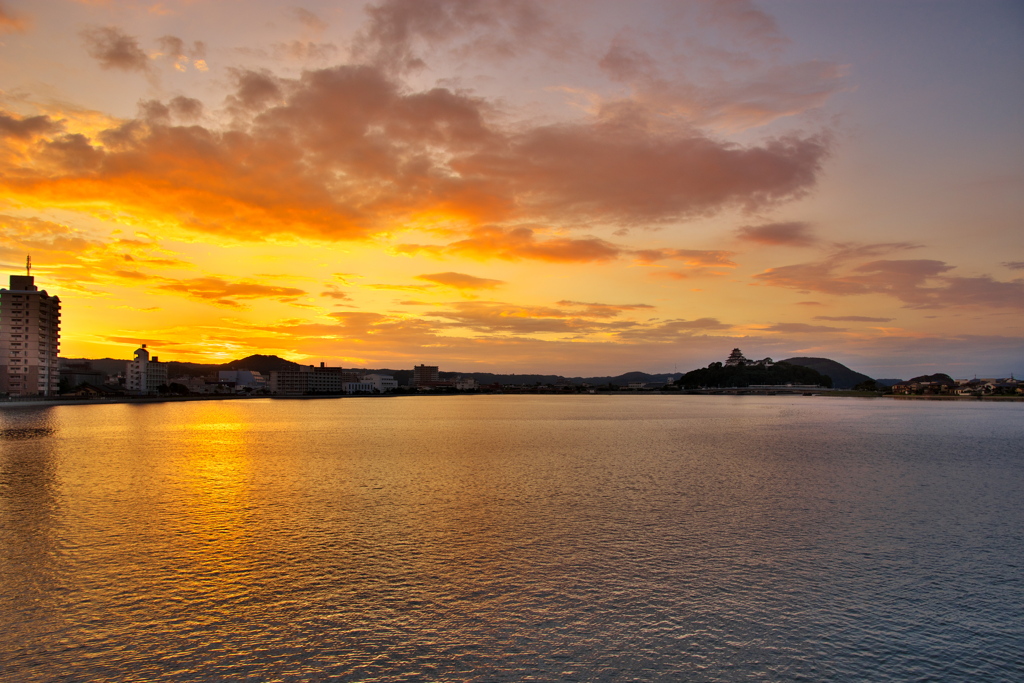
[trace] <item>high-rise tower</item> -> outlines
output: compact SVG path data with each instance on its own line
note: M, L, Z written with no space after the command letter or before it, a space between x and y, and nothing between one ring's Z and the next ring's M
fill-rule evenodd
M8 393L12 396L55 396L59 390L59 365L58 361L61 305L58 297L49 295L35 286L28 261L25 275L10 275L10 289L0 288L0 394Z

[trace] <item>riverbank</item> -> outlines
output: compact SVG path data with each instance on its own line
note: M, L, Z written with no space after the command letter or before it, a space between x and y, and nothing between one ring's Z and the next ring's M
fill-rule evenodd
M922 400L955 401L979 401L1006 402L1015 402L1024 401L1024 396L954 396L932 395L891 395L890 398L901 400Z
M245 401L271 399L276 400L302 400L360 398L384 398L405 396L428 397L444 397L495 394L461 394L424 392L405 394L268 396L194 396L148 397L82 398L30 399L0 399L0 409L26 407L80 405L142 404L199 401ZM793 396L858 398L872 398L906 400L1010 402L1024 402L1024 396L936 396L886 395L870 392L836 390L816 392L810 395L797 393L777 393L778 397ZM556 395L575 396L590 395L613 396L688 395L773 396L762 392L749 392L741 389L691 392L665 391L661 392L603 391L580 393L544 393L536 395ZM506 395L531 395L516 392Z
M285 397L271 396L214 396L138 397L86 398L0 399L0 409L6 408L71 405L141 404L198 401L207 401L275 399L303 399L326 398L340 398L344 396L289 396Z

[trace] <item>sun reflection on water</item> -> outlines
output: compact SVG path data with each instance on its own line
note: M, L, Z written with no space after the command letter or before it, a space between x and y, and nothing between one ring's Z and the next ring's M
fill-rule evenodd
M50 421L0 422L0 428L54 428L50 435L6 441L0 451L0 615L10 627L0 641L0 669L13 680L58 678L58 667L95 680L269 679L416 680L652 680L757 678L767 661L807 679L871 679L871 665L833 652L822 669L820 633L838 634L835 649L869 643L878 650L917 637L949 649L953 634L936 613L1006 619L1019 553L1005 533L1021 527L1005 517L1019 494L1019 423L985 414L985 429L965 437L951 419L970 407L760 401L533 397L437 399L200 402L56 409ZM925 672L949 671L943 663L990 674L999 667L973 653L1005 651L1021 630L1004 626L964 637L960 648ZM975 507L969 530L947 491L1006 504ZM920 661L895 653L897 678L920 677ZM916 582L921 607L909 608L903 588ZM884 450L863 428L888 434ZM908 545L922 571L907 565ZM901 438L911 418L919 431ZM987 446L966 458L978 440Z

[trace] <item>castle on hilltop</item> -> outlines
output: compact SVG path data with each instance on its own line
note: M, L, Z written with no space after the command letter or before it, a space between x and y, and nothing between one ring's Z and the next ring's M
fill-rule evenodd
M748 366L758 366L769 367L775 364L771 358L765 358L761 360L753 361L745 358L743 354L739 348L734 348L724 364L725 367Z
M745 365L749 362L743 355L739 348L734 348L724 364L727 367Z

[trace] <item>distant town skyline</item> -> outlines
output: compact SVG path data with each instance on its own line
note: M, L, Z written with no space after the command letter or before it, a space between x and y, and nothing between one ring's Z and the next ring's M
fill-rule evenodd
M1024 375L1024 6L1015 2L704 1L594 2L395 0L302 3L111 0L107 3L0 1L0 277L23 274L30 253L36 284L61 301L61 356L101 359L146 342L166 360L221 362L258 353L343 367L441 366L459 371L589 376L692 371L740 347L752 358L828 357L873 377L910 377L939 371L960 377Z

